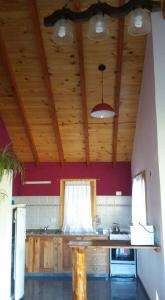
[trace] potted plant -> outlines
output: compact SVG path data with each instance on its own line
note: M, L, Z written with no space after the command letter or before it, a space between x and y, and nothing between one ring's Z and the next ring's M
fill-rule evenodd
M23 167L22 165L17 158L13 151L9 149L9 146L5 146L4 149L0 150L0 181L1 181L4 174L5 174L9 175L12 169L13 172L13 175L20 174L22 177L23 175Z

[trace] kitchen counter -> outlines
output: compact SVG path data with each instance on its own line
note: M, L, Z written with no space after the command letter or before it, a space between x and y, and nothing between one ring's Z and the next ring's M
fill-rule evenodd
M88 234L76 235L75 233L68 235L61 233L61 231L53 230L50 229L45 231L43 230L28 230L26 238L26 266L25 268L26 272L35 273L56 273L58 274L71 273L72 269L72 261L71 254L72 250L69 246L69 242L75 240L81 241L84 240L95 240L100 239L104 240L108 239L108 236L98 235L94 233ZM95 249L91 249L88 251L87 249L87 260L86 264L87 268L87 272L91 274L100 274L108 277L109 271L109 249L101 249L96 252Z
M160 252L160 247L156 245L133 245L129 242L131 241L119 240L82 240L77 241L77 240L75 241L71 241L69 242L69 246L72 248L89 248L93 247L94 248L98 247L109 248L123 248L142 249L152 249L156 251L156 252Z
M70 247L71 247L72 251L72 262L73 266L72 271L73 276L71 277L73 278L72 285L72 292L74 296L74 300L82 300L82 299L86 300L87 298L87 286L86 265L86 255L88 249L89 251L89 248L99 249L104 248L106 249L111 248L136 248L141 249L146 248L146 249L150 248L158 252L160 251L160 247L156 245L152 246L144 245L131 245L130 241L120 240L76 240L68 242Z
M63 237L72 237L70 236L77 237L105 237L106 238L110 235L106 234L101 234L96 232L88 233L79 233L81 234L75 233L65 233L60 230L52 229L46 229L48 230L40 229L30 229L26 231L26 236L46 236Z

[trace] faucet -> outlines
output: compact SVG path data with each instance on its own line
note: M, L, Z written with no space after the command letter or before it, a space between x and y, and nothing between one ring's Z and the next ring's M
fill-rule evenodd
M45 226L44 229L44 231L48 231L47 230L49 226Z

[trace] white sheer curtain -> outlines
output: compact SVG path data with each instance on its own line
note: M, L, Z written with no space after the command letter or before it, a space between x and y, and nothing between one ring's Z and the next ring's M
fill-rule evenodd
M93 231L92 221L91 204L91 186L89 181L66 181L65 183L64 200L64 214L63 227L63 231L66 232L73 233L71 232L77 233L84 232L88 233Z
M140 223L144 225L146 225L146 202L145 183L145 179L143 174L139 174L133 178L132 195L132 221L133 225L137 225Z

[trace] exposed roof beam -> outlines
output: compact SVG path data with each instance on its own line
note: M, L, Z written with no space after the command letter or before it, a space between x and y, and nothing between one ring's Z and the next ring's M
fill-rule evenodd
M47 61L45 53L44 46L42 38L40 26L38 13L37 9L36 2L35 0L30 0L26 1L28 2L30 12L33 24L33 31L34 31L37 48L38 54L42 69L44 81L46 89L48 100L49 113L52 121L52 125L54 130L57 147L58 151L59 159L61 163L64 163L64 155L61 137L58 122L57 114L55 106L55 99L53 94L48 70Z
M118 30L117 37L117 45L116 68L115 84L114 89L114 109L116 114L114 118L113 125L113 130L112 157L112 161L114 165L116 163L117 155L117 148L118 128L119 113L120 97L121 86L122 68L123 57L124 39L124 17L123 17L118 20L118 27L117 32ZM121 5L123 4L123 0L119 0L119 5Z
M20 113L25 131L28 138L32 154L35 162L37 163L39 162L39 158L35 144L32 134L30 126L28 120L26 112L22 99L21 95L19 91L15 76L14 72L7 50L2 34L1 30L0 32L0 45L1 59L7 72L14 94Z
M75 24L76 39L79 61L80 81L81 100L82 104L82 109L83 123L83 127L85 144L86 156L86 161L88 165L90 162L89 143L88 121L87 101L86 91L85 76L84 62L83 45L82 26L80 22L79 22ZM80 11L80 0L74 0L74 6L75 10Z

